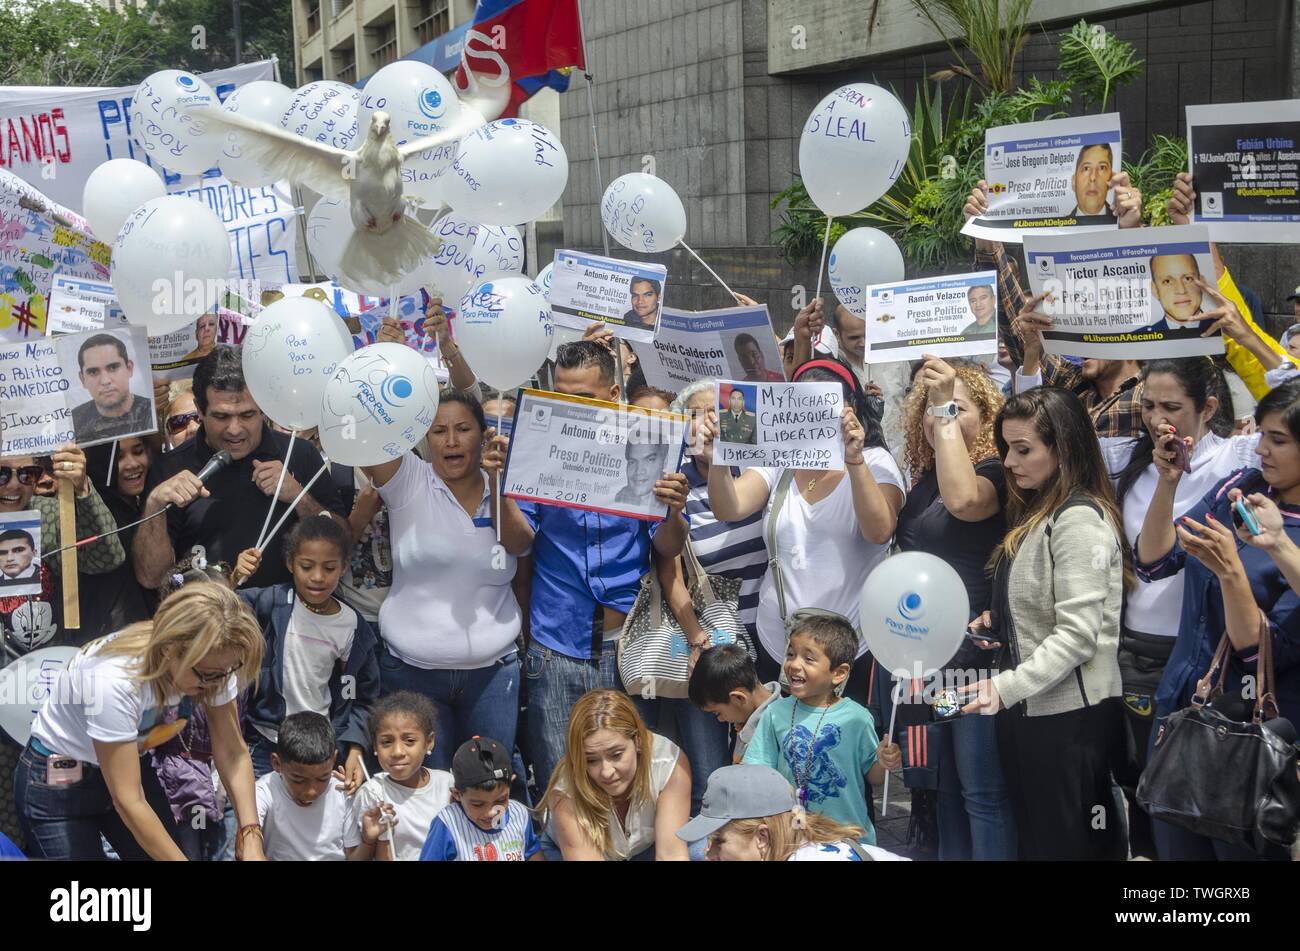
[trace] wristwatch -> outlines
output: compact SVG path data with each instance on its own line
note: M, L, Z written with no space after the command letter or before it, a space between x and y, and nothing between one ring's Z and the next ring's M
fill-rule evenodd
M958 414L958 408L956 402L951 400L937 406L928 406L925 412L928 415L936 417L942 420L953 420Z

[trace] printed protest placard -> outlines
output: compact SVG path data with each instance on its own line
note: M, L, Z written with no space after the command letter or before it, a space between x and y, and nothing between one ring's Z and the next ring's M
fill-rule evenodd
M1300 100L1186 106L1189 162L1197 195L1192 222L1208 225L1211 239L1223 242L1300 243Z
M985 272L912 280L868 287L866 321L868 345L867 363L884 363L919 359L926 353L945 358L997 353L997 305L996 272Z
M676 472L680 466L688 420L683 415L521 388L511 436L503 492L512 498L654 521L665 519L668 508L654 497L654 483L668 473Z
M103 328L112 310L114 326L124 326L126 322L124 314L117 307L110 282L73 277L57 273L53 278L46 323L46 335L83 332Z
M713 445L713 463L744 467L765 467L832 470L844 467L841 421L843 390L838 383L779 383L760 384L721 379L717 381L719 425L720 431Z
M3 409L3 456L51 454L69 441L85 446L156 431L155 409L149 373L147 336L143 327L129 327L44 338L23 343L0 345L0 405Z
M42 591L40 572L41 562L41 513L31 510L15 512L0 513L0 597L27 596L41 595ZM35 472L28 475L40 478Z
M565 250L556 250L548 297L556 325L581 330L594 321L603 321L616 336L633 341L649 342L653 340L662 307L666 268L652 263L620 260Z
M664 308L653 343L653 351L643 347L642 369L650 385L673 392L694 381L707 378L734 378L748 382L785 382L766 304L693 312Z
M1110 177L1122 168L1120 114L1110 114L1009 125L988 129L985 139L985 178L990 190L988 214L969 220L962 233L973 237L1008 243L1020 242L1024 233L1055 234L1116 229Z
M1206 227L1188 225L1126 230L1104 235L1052 237L1026 236L1024 247L1033 294L1049 294L1040 309L1053 318L1053 329L1043 333L1044 349L1051 354L1110 359L1145 359L1190 356L1225 352L1221 335L1202 337L1208 326L1201 315L1217 306L1214 298L1197 283L1204 282L1217 292L1216 276Z

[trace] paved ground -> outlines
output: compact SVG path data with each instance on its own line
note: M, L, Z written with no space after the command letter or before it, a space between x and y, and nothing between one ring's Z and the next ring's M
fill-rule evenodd
M877 846L913 858L920 858L906 848L909 826L911 819L911 795L904 785L900 775L892 772L889 776L889 801L887 811L882 815L883 787L874 789L874 805Z

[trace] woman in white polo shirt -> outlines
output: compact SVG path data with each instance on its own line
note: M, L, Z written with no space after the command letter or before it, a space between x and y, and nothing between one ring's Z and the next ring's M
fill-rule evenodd
M492 737L513 750L516 732L520 673L517 640L521 630L521 613L511 585L517 560L503 549L496 552L496 536L491 517L491 482L481 466L486 423L481 406L474 396L444 388L428 439L429 463L410 453L395 461L365 469L389 511L393 571L392 587L380 610L380 628L386 648L380 650L381 693L409 690L428 696L437 710L437 735L429 766L448 770L458 745L477 735Z
M152 621L140 622L87 645L60 674L33 725L31 739L21 755L15 778L16 803L30 852L36 857L54 860L104 860L101 834L122 859L184 860L185 856L174 839L170 809L154 768L141 762L141 755L182 731L196 702L205 705L215 765L230 796L239 825L235 854L245 859L263 859L251 761L239 725L235 699L240 689L257 679L264 644L259 626L232 591L216 583L191 583L164 600Z

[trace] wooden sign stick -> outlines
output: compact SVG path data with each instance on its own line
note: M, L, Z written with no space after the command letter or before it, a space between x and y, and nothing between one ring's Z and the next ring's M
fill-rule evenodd
M63 626L66 631L80 628L78 574L77 570L78 552L73 543L77 541L74 489L71 483L65 480L58 480L58 491L60 531L61 545L68 546L60 553L63 597Z

